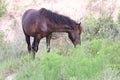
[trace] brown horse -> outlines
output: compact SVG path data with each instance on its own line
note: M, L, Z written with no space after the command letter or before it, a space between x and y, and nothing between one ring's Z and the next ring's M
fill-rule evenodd
M25 12L22 18L22 25L26 40L28 46L28 50L30 53L32 49L33 55L34 58L35 56L35 52L39 51L38 50L38 46L40 41L43 37L46 37L46 41L48 50L49 53L50 49L50 40L53 32L67 32L70 39L75 47L77 46L75 45L81 44L80 35L82 31L81 23L77 23L73 20L68 17L62 15L51 11L44 8L39 9L41 10L30 9ZM30 40L30 36L34 37L34 41L33 42L31 47Z

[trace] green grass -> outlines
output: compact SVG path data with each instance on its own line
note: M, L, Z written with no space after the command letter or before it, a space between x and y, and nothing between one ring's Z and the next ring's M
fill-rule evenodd
M8 60L5 60L0 67L0 71L13 73L17 73L16 80L102 80L105 78L105 74L108 74L111 69L112 70L116 70L115 71L114 77L112 77L112 80L116 80L114 79L116 76L118 80L120 75L119 73L120 71L120 49L120 45L119 47L120 42L117 42L107 41L99 39L94 39L96 40L92 40L89 44L84 44L81 46L76 47L78 48L73 48L68 46L64 48L65 47L56 50L56 51L48 53L44 50L37 53L35 60L33 60L27 55L22 56L18 58L12 58ZM113 74L109 74L109 76L114 76L113 75ZM108 70L109 68L110 70Z

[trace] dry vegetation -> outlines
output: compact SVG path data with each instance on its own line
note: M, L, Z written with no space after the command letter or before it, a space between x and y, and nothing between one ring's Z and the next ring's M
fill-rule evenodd
M30 9L28 8L39 9L43 7L44 7L51 10L62 14L68 16L78 22L82 21L80 22L84 23L85 22L87 15L88 17L91 13L95 18L97 18L101 15L105 13L109 13L107 14L113 16L114 21L118 20L117 19L119 9L120 1L120 0L89 0L59 0L61 1L57 0L31 0L27 1L19 0L6 0L7 8L6 7L7 11L6 14L1 18L0 23L1 26L0 29L1 30L4 32L5 32L7 40L14 41L14 40L16 37L16 35L21 37L21 34L23 38L23 35L21 27L21 17L25 10Z

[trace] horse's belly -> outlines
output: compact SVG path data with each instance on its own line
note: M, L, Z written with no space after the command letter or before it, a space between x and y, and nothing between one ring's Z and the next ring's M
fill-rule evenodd
M35 26L26 26L26 28L24 28L25 33L30 36L33 36L34 37L36 33L36 31L37 31Z

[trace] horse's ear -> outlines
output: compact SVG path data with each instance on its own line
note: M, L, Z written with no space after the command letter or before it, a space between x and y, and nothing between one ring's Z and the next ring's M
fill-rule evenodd
M81 22L77 24L79 25L80 34L82 31Z
M81 25L81 21L80 23L77 24L80 25Z
M80 19L79 25L81 25L81 22L83 18L82 16Z
M81 22L78 24L81 25Z

